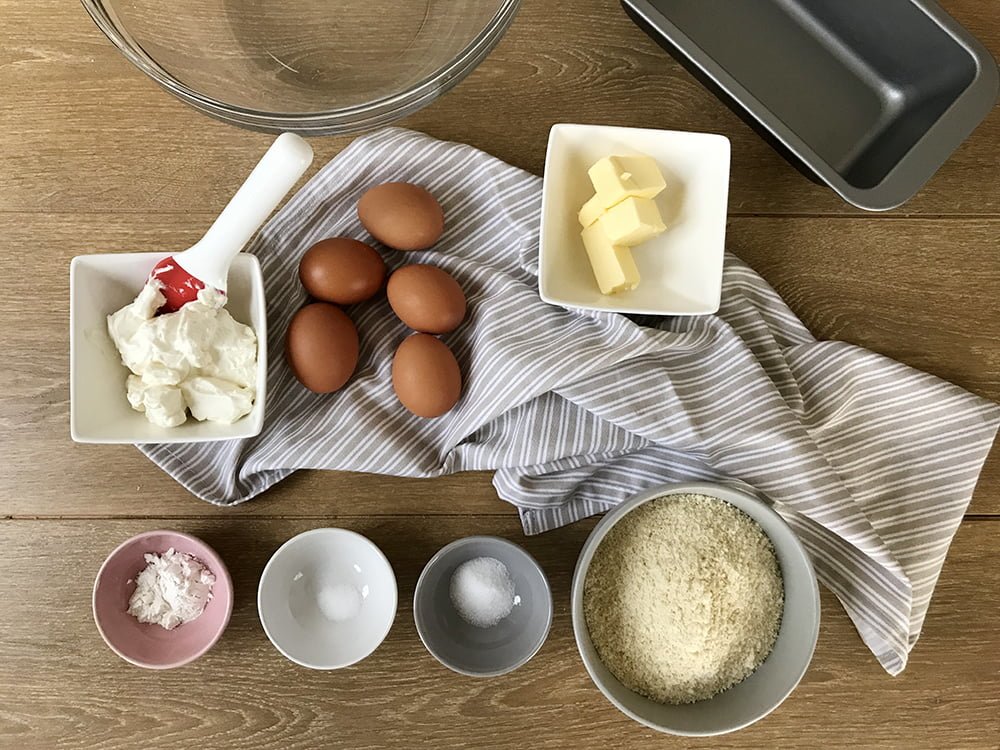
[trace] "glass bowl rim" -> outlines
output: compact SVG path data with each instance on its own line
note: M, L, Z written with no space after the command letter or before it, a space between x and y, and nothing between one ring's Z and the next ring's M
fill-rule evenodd
M453 59L414 84L394 93L363 103L341 108L311 112L275 112L227 103L201 93L181 82L165 70L132 39L124 28L116 21L103 0L81 0L82 5L102 32L132 64L163 88L200 111L227 122L267 132L292 131L310 135L328 135L366 130L391 123L422 108L455 85L478 66L508 30L519 8L521 0L498 0L496 12L475 38L470 41Z

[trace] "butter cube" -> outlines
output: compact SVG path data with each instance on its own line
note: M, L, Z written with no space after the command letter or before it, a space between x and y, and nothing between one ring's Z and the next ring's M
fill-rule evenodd
M599 218L598 222L612 244L630 247L640 244L665 231L665 226L655 202L648 198L629 197L610 208Z
M581 208L578 214L579 221L585 229L599 219L605 208L599 197L595 193Z
M639 273L629 248L613 244L597 222L582 230L582 238L599 288L602 294L612 294L633 289L638 285L640 280Z
M628 197L653 198L665 188L665 181L654 159L647 156L609 156L598 161L587 171L592 183L605 208L610 208Z

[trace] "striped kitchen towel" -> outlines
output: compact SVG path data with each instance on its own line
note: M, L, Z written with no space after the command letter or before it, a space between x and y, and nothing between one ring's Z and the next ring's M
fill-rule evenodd
M817 341L762 278L732 255L726 259L721 310L714 316L638 320L613 314L566 310L543 303L536 292L540 180L477 150L401 129L389 129L358 139L318 173L264 228L249 249L262 263L267 289L270 358L265 429L256 439L224 443L142 446L143 452L197 496L221 505L250 499L298 469L330 469L418 476L490 469L499 495L518 507L526 533L538 533L608 509L631 494L660 482L710 480L753 490L773 502L810 549L821 581L836 594L886 671L900 673L919 632L951 539L965 511L1000 420L1000 408L953 385L849 344ZM444 237L430 252L384 254L389 266L426 261L451 271L466 291L470 314L459 329L445 338L457 356L465 377L464 397L453 411L438 420L422 420L401 409L392 392L390 368L394 348L409 333L390 311L384 296L348 309L362 336L360 362L351 384L337 394L314 395L295 382L281 355L286 327L307 297L295 273L299 258L312 243L331 235L367 238L355 215L356 200L373 183L407 180L428 187L442 203L448 221Z

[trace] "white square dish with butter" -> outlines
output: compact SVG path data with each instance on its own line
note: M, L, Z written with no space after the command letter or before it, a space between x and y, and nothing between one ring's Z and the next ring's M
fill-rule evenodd
M637 314L670 315L695 315L716 313L720 302L730 166L730 142L723 135L574 124L557 124L551 129L544 173L540 249L539 284L542 300L564 307Z

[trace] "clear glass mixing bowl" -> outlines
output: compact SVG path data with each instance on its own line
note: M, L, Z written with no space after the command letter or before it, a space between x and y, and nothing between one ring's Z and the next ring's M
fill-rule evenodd
M228 122L266 131L290 130L313 135L353 132L386 124L424 107L471 72L503 36L518 9L519 0L170 0L81 0L99 27L130 61L164 88L202 111Z

